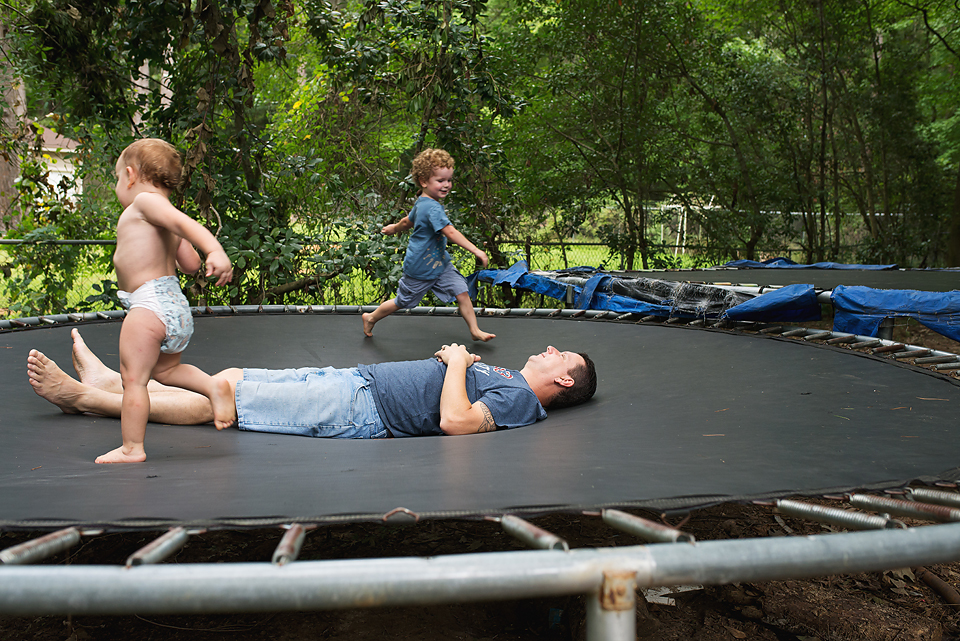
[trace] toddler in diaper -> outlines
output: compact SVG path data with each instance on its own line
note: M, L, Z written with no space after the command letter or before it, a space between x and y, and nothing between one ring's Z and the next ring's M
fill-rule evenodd
M181 170L180 156L173 146L159 139L142 139L133 143L122 152L116 164L116 194L124 209L117 223L117 243L113 259L117 275L121 303L128 311L120 331L120 371L123 384L121 415L122 446L96 458L97 463L141 462L145 460L144 437L150 409L148 388L151 378L164 385L191 390L207 396L212 402L216 428L223 429L236 422L236 413L232 386L228 380L211 376L191 365L181 363L181 355L193 334L193 322L189 305L181 290L176 274L177 267L187 273L197 273L201 267L200 249L206 256L206 277L215 276L217 285L224 285L232 279L232 265L223 248L210 231L171 204L169 196L179 183Z

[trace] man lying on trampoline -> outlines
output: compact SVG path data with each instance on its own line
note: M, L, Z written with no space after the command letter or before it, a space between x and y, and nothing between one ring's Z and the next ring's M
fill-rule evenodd
M295 370L227 369L215 375L227 379L234 386L238 429L329 438L375 438L465 434L524 426L546 418L545 407L558 408L583 403L594 395L597 383L594 365L587 355L550 348L529 358L521 371L480 364L480 357L469 353L463 345L443 345L432 358L337 369L300 368ZM28 357L28 375L35 392L67 413L88 413L119 418L123 392L119 374L102 363L73 329L73 363L80 380L73 379L42 353L32 349ZM150 395L150 421L167 424L192 425L213 422L212 406L206 396L151 381L148 387Z

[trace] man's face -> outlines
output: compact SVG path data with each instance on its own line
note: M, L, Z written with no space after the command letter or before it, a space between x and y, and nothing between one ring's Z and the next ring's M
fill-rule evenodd
M585 366L585 362L582 356L577 353L569 351L561 352L552 346L548 346L546 350L539 354L533 355L528 358L527 365L536 370L550 375L550 378L564 377L569 376L570 371L579 366Z

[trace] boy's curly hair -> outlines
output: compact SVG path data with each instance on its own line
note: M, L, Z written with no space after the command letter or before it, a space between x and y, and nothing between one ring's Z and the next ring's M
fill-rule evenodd
M451 155L447 152L441 149L428 148L417 154L412 163L411 174L417 187L420 187L423 181L429 180L436 168L454 168L455 164Z
M161 139L147 138L135 141L123 150L120 156L120 161L126 166L132 166L136 168L142 179L158 187L166 188L172 191L176 189L181 179L181 160L179 152L169 143Z

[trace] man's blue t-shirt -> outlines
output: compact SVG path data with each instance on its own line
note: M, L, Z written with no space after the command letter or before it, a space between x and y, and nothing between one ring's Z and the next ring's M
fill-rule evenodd
M413 224L412 230L403 264L403 274L421 280L436 280L452 260L446 250L447 240L440 232L444 227L451 224L442 205L437 201L428 197L420 196L408 216Z
M446 366L435 358L417 361L390 362L372 365L358 365L359 371L370 383L380 417L395 437L440 435L440 399ZM501 428L520 427L544 419L547 415L536 396L519 371L496 367L478 361L466 370L466 391L471 404L479 400L487 406L497 426Z

